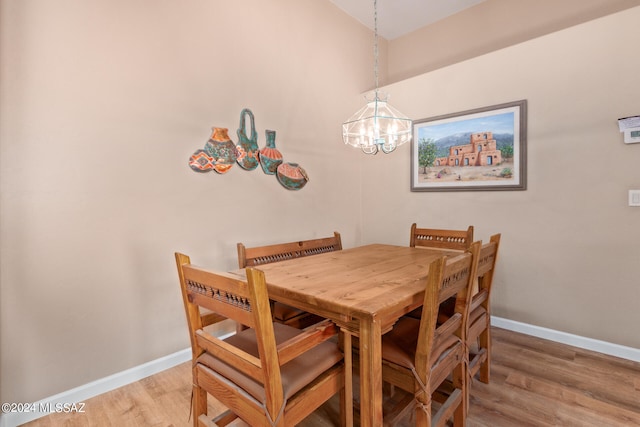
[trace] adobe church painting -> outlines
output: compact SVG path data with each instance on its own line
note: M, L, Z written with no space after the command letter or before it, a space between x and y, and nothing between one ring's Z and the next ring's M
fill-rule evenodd
M497 144L492 132L482 132L470 135L470 140L469 144L454 146L450 147L448 156L435 159L435 166L489 166L501 164L501 151L497 148Z
M459 113L414 122L412 148L412 191L475 189L524 189L523 159L525 139L523 113L526 102L495 109L490 108Z

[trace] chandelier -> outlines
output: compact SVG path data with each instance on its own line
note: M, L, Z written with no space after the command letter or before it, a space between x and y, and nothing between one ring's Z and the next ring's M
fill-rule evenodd
M378 86L378 37L377 14L377 0L374 0L374 66L375 90L372 98L367 98L367 104L346 121L343 124L343 143L362 149L365 154L375 154L380 150L385 153L389 153L393 151L399 146L411 140L412 121L387 103L387 96L379 91Z

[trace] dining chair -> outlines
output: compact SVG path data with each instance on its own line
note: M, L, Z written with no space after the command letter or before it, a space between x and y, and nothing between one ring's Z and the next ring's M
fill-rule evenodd
M414 404L416 425L423 426L445 426L453 416L453 426L464 426L466 422L467 371L465 337L469 312L470 292L476 272L480 242L476 242L461 256L441 257L431 263L427 279L421 320L403 316L382 339L382 376L384 381L409 393L409 399L398 399L398 404L385 415L385 425L394 425ZM455 298L454 314L443 324L438 324L439 305L450 298ZM431 405L434 400L440 405Z
M466 230L446 229L440 229L418 228L414 222L411 227L410 242L410 247L424 247L448 250L452 250L463 251L468 249L473 242L474 227L471 224ZM420 320L422 307L420 307L406 315ZM455 303L450 300L447 305L451 308Z
M469 248L473 241L473 237L474 227L471 225L465 230L417 228L416 222L411 225L410 247L428 247L463 251Z
M213 425L224 426L238 422L238 418L250 426L294 426L339 391L344 402L344 369L343 356L335 342L328 340L337 334L336 326L327 320L303 330L272 322L264 272L251 268L246 269L246 281L230 274L211 271L192 265L187 255L175 253L176 260L192 348L193 408L194 426L211 425L207 415L207 397L209 393L229 409L212 420ZM203 329L199 307L204 307L224 318L229 318L249 327L225 339L217 338ZM345 406L341 404L341 419L344 424Z
M237 243L238 261L239 268L253 267L265 264L341 250L342 249L341 236L335 231L333 236L308 240L248 248L242 243ZM273 301L272 306L274 321L296 327L303 328L319 321L320 317L283 303Z
M473 378L479 371L479 380L484 383L489 383L491 358L491 320L490 297L495 268L500 244L501 234L496 234L490 237L490 242L482 246L480 250L477 270L478 292L471 297L467 337L469 349L469 365L470 377Z

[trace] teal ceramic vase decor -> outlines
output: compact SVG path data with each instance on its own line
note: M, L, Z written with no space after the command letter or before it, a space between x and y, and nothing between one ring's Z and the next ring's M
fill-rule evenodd
M278 167L283 161L283 157L279 150L276 149L275 144L276 131L272 130L265 130L266 140L266 146L261 149L259 158L261 166L265 174L272 175L276 173Z
M204 151L210 156L213 169L218 173L222 174L227 172L233 165L237 158L237 154L236 147L229 137L227 128L222 128L214 127L212 135L208 142L206 143Z
M290 190L298 190L304 187L309 180L308 176L305 170L296 163L282 163L277 168L277 179L284 187Z
M259 150L257 140L257 133L255 129L255 125L254 116L251 110L247 109L243 109L240 116L240 123L237 131L238 139L238 143L237 147L238 153L237 163L245 170L253 170L258 166L259 160ZM246 127L245 116L249 115L251 127L251 137L246 136Z

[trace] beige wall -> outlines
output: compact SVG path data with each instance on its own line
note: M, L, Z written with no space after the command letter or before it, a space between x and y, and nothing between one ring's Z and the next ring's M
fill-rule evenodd
M190 253L194 262L225 270L236 267L236 241L254 245L281 240L320 237L341 231L345 247L354 246L360 238L359 152L342 146L339 124L361 106L360 95L372 81L370 49L371 34L330 3L313 0L236 1L110 0L3 0L0 12L1 67L1 237L1 402L31 402L189 347L172 252ZM194 173L186 162L193 151L204 147L212 126L228 127L234 140L241 109L250 107L255 115L260 147L265 145L264 129L276 129L276 143L287 161L299 162L310 175L310 183L299 192L288 191L260 170L246 171L235 165L226 175Z
M510 192L410 193L410 147L402 146L396 154L371 158L364 162L363 181L363 243L379 241L408 244L410 223L414 222L435 227L464 227L473 223L478 238L486 240L492 233L503 232L500 262L493 295L494 314L505 318L640 349L640 336L635 325L640 324L638 266L640 262L640 208L627 206L628 188L640 188L640 144L626 145L618 129L617 118L640 114L639 57L631 53L634 42L640 39L640 7L631 9L403 81L388 87L397 108L415 120L523 99L528 100L528 191Z
M389 83L399 81L506 47L628 8L640 5L640 0L485 0L485 1L454 15L389 42Z
M224 270L235 267L235 242L254 244L342 233L345 247L373 241L406 244L411 222L450 227L474 223L480 239L499 231L505 235L494 303L497 315L577 334L640 348L637 334L619 324L638 324L638 291L634 268L639 260L639 210L626 207L626 189L640 186L637 164L640 146L624 146L615 119L638 113L637 57L621 55L637 36L638 8L391 85L392 104L415 119L518 99L529 99L529 190L525 192L473 193L409 193L409 146L389 156L366 157L342 145L339 124L362 105L361 92L371 88L371 34L328 2L293 0L226 2L134 0L0 0L0 373L0 401L32 402L188 347L173 258L176 249L190 254L195 262ZM267 127L277 130L277 144L288 161L299 161L312 179L300 192L289 192L260 171L245 172L236 166L226 175L198 174L187 168L188 155L205 144L211 126L227 126L233 136L243 107L255 112L261 147Z

